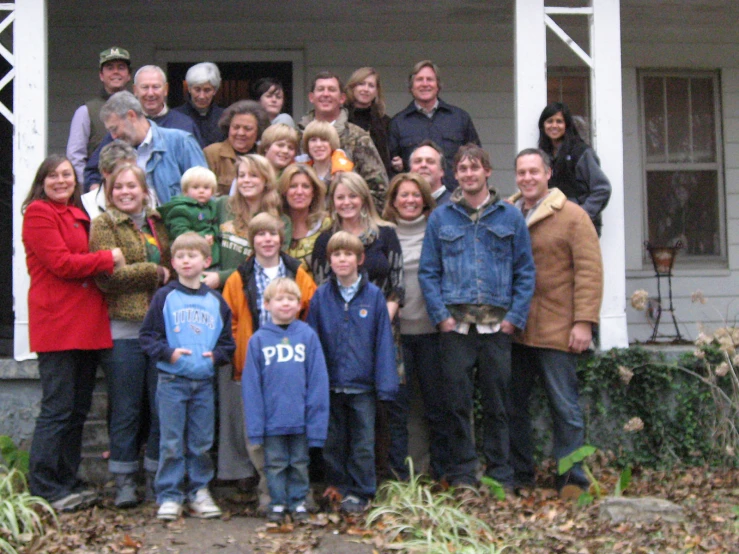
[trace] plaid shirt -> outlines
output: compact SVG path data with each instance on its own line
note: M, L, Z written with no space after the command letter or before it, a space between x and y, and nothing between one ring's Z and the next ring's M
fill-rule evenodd
M263 266L255 259L254 266L254 271L257 293L256 299L258 312L259 312L259 327L263 326L267 323L271 321L271 314L263 308L264 292L267 286L271 280ZM276 277L286 277L286 270L282 259L280 258Z

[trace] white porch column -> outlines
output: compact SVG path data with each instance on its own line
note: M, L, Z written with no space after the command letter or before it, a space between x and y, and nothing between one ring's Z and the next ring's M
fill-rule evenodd
M20 212L21 205L29 190L37 169L45 157L47 149L47 17L45 0L18 0L15 5L13 53L16 71L14 85L14 145L13 164L14 178L13 201L13 288L15 317L14 340L14 357L18 360L31 358L28 333L28 314L27 297L30 280L26 268L25 253L21 239L22 219Z
M628 346L627 323L626 319L624 201L623 138L621 60L620 0L592 0L593 13L590 22L590 40L593 63L591 70L593 127L593 145L597 152L604 170L612 185L612 196L603 214L603 230L601 245L603 253L605 285L601 314L600 341L602 350Z
M515 48L514 64L515 68L514 79L516 123L516 152L528 147L536 147L538 140L538 120L541 110L546 104L547 97L546 78L546 29L544 21L544 0L516 0L515 11L515 30L514 34Z

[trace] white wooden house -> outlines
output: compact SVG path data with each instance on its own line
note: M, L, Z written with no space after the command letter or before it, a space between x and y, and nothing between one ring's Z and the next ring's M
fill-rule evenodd
M642 243L681 239L688 246L678 255L673 281L676 310L684 335L695 336L696 322L721 319L708 305L691 305L691 293L698 288L725 315L733 318L738 309L732 302L739 285L739 4L736 0L423 0L344 0L265 2L246 0L158 0L102 2L91 0L17 0L15 4L0 4L0 14L14 18L0 29L13 32L12 54L6 50L13 62L14 109L0 108L0 113L14 120L15 187L13 191L14 242L15 358L28 357L26 296L28 284L20 232L19 208L37 167L47 152L63 152L73 111L98 89L97 53L114 44L130 50L134 65L205 61L222 62L247 61L290 62L292 70L293 112L298 117L307 109L307 87L313 74L326 68L346 77L357 67L371 64L380 71L391 116L408 104L407 75L415 61L432 58L442 69L442 98L469 111L495 167L492 181L506 194L515 189L512 161L517 149L536 144L536 122L549 94L577 106L592 128L592 140L613 183L613 197L606 211L602 245L608 275L601 337L604 348L648 339L651 329L644 314L629 307L627 297L638 287L656 294L656 281ZM562 40L570 36L582 50L582 57ZM0 90L11 79L0 75Z

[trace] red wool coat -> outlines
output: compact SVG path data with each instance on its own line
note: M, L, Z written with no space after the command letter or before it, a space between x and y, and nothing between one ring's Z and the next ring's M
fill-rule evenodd
M74 207L43 200L36 200L26 208L23 222L22 237L26 252L26 260L31 282L28 295L30 346L33 352L47 352L79 349L92 350L112 347L109 319L104 297L93 280L93 276L103 272L112 273L114 266L112 255L109 250L90 253L88 248L89 218L83 210Z

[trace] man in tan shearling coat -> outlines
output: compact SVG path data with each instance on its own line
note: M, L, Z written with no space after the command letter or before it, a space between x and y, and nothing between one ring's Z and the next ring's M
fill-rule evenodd
M548 398L553 422L554 447L552 452L558 461L584 444L584 420L578 401L576 368L578 355L589 347L592 337L592 326L598 323L603 291L603 269L598 237L589 215L556 188L547 188L551 172L550 160L547 154L537 149L525 149L516 156L516 180L519 191L511 200L522 211L529 229L536 268L536 283L526 328L512 349L512 377L510 417L511 459L516 487L525 487L534 485L534 466L529 407L529 398L536 376L540 377ZM557 477L557 487L563 497L576 497L590 486L581 466L577 465L567 473Z

